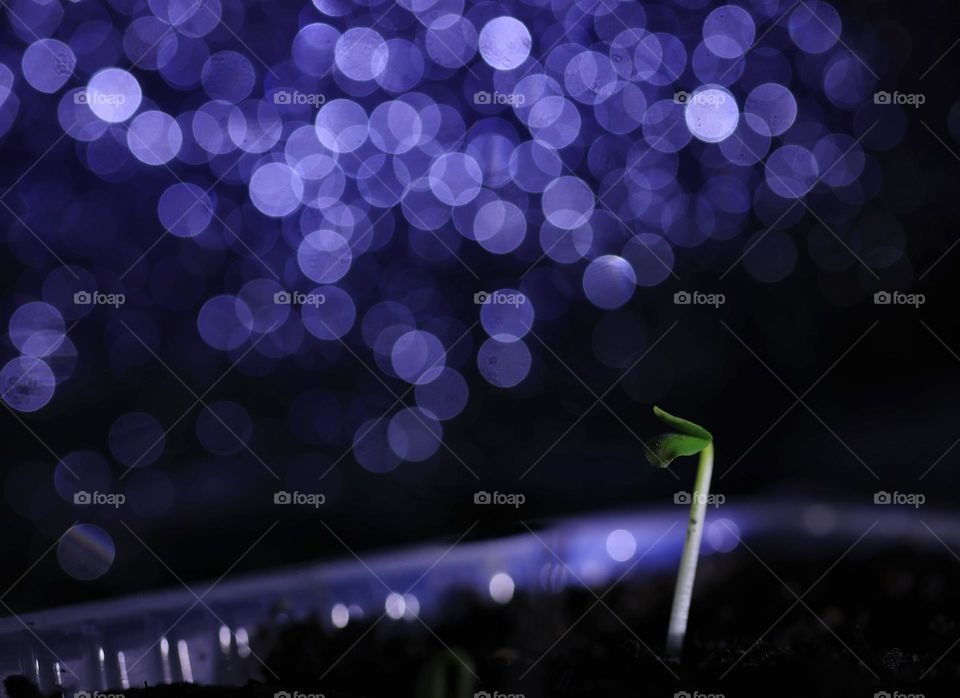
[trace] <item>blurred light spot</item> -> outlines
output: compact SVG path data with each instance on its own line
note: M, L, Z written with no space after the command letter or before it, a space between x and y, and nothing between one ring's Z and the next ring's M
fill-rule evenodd
M478 369L485 380L496 387L509 388L516 386L527 376L530 370L532 359L529 349L523 341L519 340L506 343L490 338L485 341L478 352L477 361Z
M388 616L394 620L398 620L402 618L406 610L406 604L403 595L394 592L388 595L385 602L385 610Z
M92 524L79 524L71 527L60 539L57 546L57 557L62 570L71 577L81 581L93 580L106 574L112 565L115 557L115 547L111 536L103 529Z
M549 184L543 192L542 205L544 214L548 221L557 227L569 230L585 225L589 221L594 209L594 194L588 185L579 178L567 176L558 178Z
M819 536L825 536L830 534L836 529L838 517L833 508L825 505L815 504L805 508L802 517L803 523L807 529L814 535Z
M253 89L256 77L254 68L250 60L241 54L234 51L221 51L211 55L204 64L201 75L201 80L205 91L211 98L237 103L247 98Z
M705 534L707 544L714 550L721 553L726 553L732 551L738 546L740 539L740 530L736 523L729 519L723 518L711 522L707 527Z
M684 114L687 127L692 135L702 141L709 143L718 143L728 138L734 133L739 121L739 108L733 95L722 87L703 87L696 90L688 98Z
M388 47L379 33L369 27L355 27L348 30L337 39L335 50L335 60L338 68L349 78L359 81L367 81L375 79L385 70L388 61L389 53Z
M530 330L533 324L535 314L533 304L525 294L515 289L504 288L485 294L484 301L480 309L480 319L485 331L493 338L502 342L508 342L515 341L525 336Z
M757 117L746 122L756 131L765 136L778 136L786 132L793 124L797 115L797 105L794 97L790 90L780 84L768 82L760 85L753 89L748 95L744 105L745 114Z
M502 16L491 20L484 25L479 36L479 50L484 61L494 69L508 71L520 66L528 57L531 51L532 41L530 34L525 25L517 19L507 16Z
M498 572L491 577L489 584L489 592L494 601L500 604L507 604L512 600L515 589L515 584L510 575L504 572Z
M444 367L436 378L427 384L417 384L415 390L415 399L420 408L440 420L447 420L452 419L461 413L466 406L469 396L469 389L466 381L458 371L448 367Z
M618 562L623 562L632 558L636 551L636 541L633 535L629 531L622 529L617 529L610 533L606 540L606 550L609 556L614 560Z
M426 460L436 453L442 442L442 426L435 418L425 411L415 407L402 409L390 419L387 432L388 443L395 454L400 458L407 461L418 462Z
M108 434L108 440L111 452L118 461L129 467L144 467L156 461L163 453L165 439L163 428L155 418L144 412L131 412L120 417L113 423Z
M773 152L766 162L765 181L773 192L786 199L799 199L806 195L816 183L819 173L819 166L813 154L805 148L795 145L786 145Z
M21 66L24 77L33 89L49 94L53 93L60 89L72 75L76 64L76 58L74 52L64 43L55 39L46 38L39 39L28 46L22 55Z
M787 21L787 25L790 37L799 48L807 53L816 54L824 53L834 46L839 39L842 29L842 24L839 15L833 6L819 0L806 0L794 9Z
M179 152L182 145L182 132L176 121L171 116L159 111L147 111L139 115L133 120L127 133L127 144L132 154L139 160L148 165L162 165L173 159Z
M370 419L361 424L356 431L353 438L353 450L354 456L360 465L369 471L377 473L385 473L393 470L403 461L392 449L388 441L387 430L387 422L382 419Z
M187 683L193 683L193 678L189 648L186 640L181 639L177 643L178 656L181 670L182 680Z
M331 620L334 626L339 629L345 628L349 621L350 615L348 608L343 603L336 603L331 610Z
M249 187L251 200L258 209L266 215L274 217L283 217L293 212L301 204L304 191L303 182L297 173L287 165L282 163L268 163L257 170L251 179Z
M713 9L704 22L703 29L704 40L708 49L720 58L733 59L742 56L753 44L756 31L754 22L750 14L741 7L730 4Z
M59 347L65 336L65 324L61 313L52 305L42 302L31 302L18 307L9 320L9 340L24 354L29 357L44 357Z
M219 641L221 649L224 653L229 653L232 635L230 629L225 625L221 625L219 629Z
M591 261L583 274L583 288L588 299L597 307L608 310L617 308L625 304L633 295L636 284L636 276L630 264L621 257L613 255L604 255Z
M210 198L202 188L192 184L178 183L172 185L165 190L158 201L158 213L160 221L169 232L175 236L184 238L197 236L207 228L213 216L213 205Z
M84 93L87 106L99 118L108 123L120 123L130 118L139 108L142 98L141 88L135 77L126 71L116 68L107 68L96 73L90 80Z
M404 603L404 611L403 618L407 621L414 621L419 614L420 608L419 601L415 595L408 593L403 595Z
M235 634L239 657L243 658L248 657L251 653L251 649L249 643L249 638L247 630L242 627L238 627Z
M319 286L306 294L318 299L323 298L323 303L311 303L303 306L300 311L303 325L310 334L317 338L328 341L339 339L349 331L357 317L357 308L349 294L342 289L335 286Z
M45 406L53 397L56 381L52 371L42 359L31 357L18 357L8 362L0 371L0 389L3 401L15 410L22 412L34 412Z
M391 352L392 364L397 375L404 380L413 384L426 384L438 377L445 364L445 350L439 339L431 333L415 330L404 334L397 339Z

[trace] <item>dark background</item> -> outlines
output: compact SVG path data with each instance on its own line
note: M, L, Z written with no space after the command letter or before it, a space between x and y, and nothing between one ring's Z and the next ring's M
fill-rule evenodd
M907 110L908 132L902 143L890 152L872 152L883 170L883 190L861 211L861 218L880 210L896 218L906 233L906 256L875 281L856 261L837 274L818 269L807 252L807 237L816 220L808 214L788 231L800 249L796 271L781 283L760 285L740 268L718 279L743 250L742 239L677 250L676 279L637 292L623 309L607 314L580 297L559 320L537 320L533 330L550 348L530 338L535 367L525 382L509 392L484 384L471 358L465 371L472 392L466 412L445 425L445 447L426 463L405 463L386 476L364 471L349 454L320 485L329 500L319 514L273 506L271 494L279 484L248 452L219 459L204 453L192 431L196 411L170 434L160 462L176 484L178 502L159 520L80 511L51 494L54 458L13 414L1 410L6 503L24 493L10 490L8 477L17 467L34 469L50 503L42 518L30 520L6 505L2 511L4 588L39 558L74 520L91 521L109 530L118 548L111 572L94 582L76 582L61 571L54 554L46 555L6 600L17 612L177 583L119 522L122 517L185 581L219 577L275 520L280 522L238 565L237 572L349 554L318 520L320 516L352 549L363 551L441 537L454 539L479 519L470 539L523 530L521 524L572 513L669 504L675 491L692 487L693 465L677 463L678 480L647 465L639 441L660 431L649 409L655 403L708 427L717 439L714 489L737 501L786 494L869 503L876 490L926 493L928 507L955 507L960 455L960 414L956 407L960 368L955 272L960 247L939 258L958 240L958 142L948 129L948 113L956 100L960 47L947 55L922 81L918 78L960 35L955 3L921 2L853 2L836 5L845 21L871 26L890 40L876 50L893 52L883 86L927 95L924 107ZM107 358L118 338L87 319L70 334L82 353L81 363L45 410L19 418L59 455L84 447L107 454L106 432L119 413L146 408L167 425L195 400L153 359L118 377ZM357 399L356 413L377 417L395 398L346 351L312 341L313 351L336 358L334 370L318 370L300 361L257 379L234 371L206 399L234 399L247 407L256 422L250 446L284 479L295 456L304 455L321 473L344 453L360 419L343 428L342 445L311 449L291 437L285 425L291 398L305 388L325 388ZM79 164L74 141L66 137L19 186L26 190L65 179L72 196L104 196L132 236L147 242L162 234L154 209L156 194L175 180L161 168L111 186ZM199 394L230 365L227 357L204 346L195 335L195 313L161 313L153 348ZM56 97L24 97L19 122L0 148L0 184L5 190L61 132L53 117ZM18 239L16 255L5 245L0 256L0 318L5 325L14 309L37 293L44 274L24 270L23 250L44 254L39 244L28 242L6 211L0 209L0 233ZM460 256L482 277L479 284L454 260L435 270L449 296L467 298L478 289L513 285L530 264L492 256L464 245ZM144 262L145 267L175 255L211 264L224 263L191 243L167 236ZM596 400L575 375L599 396L676 322L675 326L603 400L558 443L525 478L518 479ZM672 293L683 288L725 293L727 302L718 310L673 305ZM927 301L921 309L874 306L871 294L881 288L924 293ZM524 493L522 510L473 506L473 492L481 490ZM375 286L393 273L364 260L349 273L347 287ZM614 367L598 360L594 350L597 335L618 337ZM404 249L405 230L395 234L396 265L417 263ZM354 327L346 340L372 365ZM561 271L577 287L582 264ZM470 324L476 309L465 303L459 318ZM474 351L486 335L478 325L471 334ZM4 23L3 44L17 42ZM399 395L406 385L384 378ZM268 21L294 22L293 12ZM5 340L4 362L16 352ZM480 477L475 480L452 452Z

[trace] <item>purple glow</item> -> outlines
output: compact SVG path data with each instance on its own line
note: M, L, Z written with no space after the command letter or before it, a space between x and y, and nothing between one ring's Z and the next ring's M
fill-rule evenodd
M561 177L554 180L543 192L542 204L544 214L548 221L557 227L570 230L584 225L589 221L594 209L594 194L588 185L576 177Z
M469 389L466 381L459 372L446 366L439 373L435 379L426 384L418 384L415 389L415 396L418 406L436 419L443 420L450 420L460 414L466 406L469 396Z
M73 73L76 63L76 58L69 46L55 39L38 39L24 51L21 63L21 69L26 80L33 88L41 92L50 94L59 90L70 78Z
M530 330L533 324L535 314L533 305L524 293L514 289L504 288L485 295L486 299L480 310L481 323L488 334L493 338L504 343L516 341L525 336Z
M153 463L162 455L165 443L164 430L155 418L144 412L131 412L120 417L111 426L108 437L111 452L118 461L129 467L144 467Z
M482 172L476 161L468 155L461 153L447 153L436 159L430 169L429 181L431 189L439 200L451 206L462 206L473 200L480 192L482 181Z
M497 70L508 71L518 67L527 59L530 54L532 43L531 35L524 24L515 18L507 16L502 16L491 20L485 24L479 35L479 50L484 61L491 67Z
M128 72L115 68L108 68L97 73L90 79L85 92L85 103L96 116L107 123L120 123L130 118L139 108L142 98L141 88L137 80Z
M204 64L201 74L201 79L204 89L211 99L225 100L229 102L238 103L247 98L253 89L256 78L256 73L250 60L241 54L234 51L221 51L210 56Z
M497 387L504 388L512 388L524 380L530 371L532 360L531 354L525 343L521 340L505 343L489 337L482 345L477 356L477 363L480 373L486 381Z
M334 283L346 275L351 266L352 254L349 244L342 236L335 232L328 230L320 230L307 236L299 246L297 254L298 265L305 275L317 283Z
M756 117L747 121L748 125L760 134L766 136L779 136L786 132L793 124L797 115L797 106L796 101L791 92L784 86L774 83L765 83L752 90L748 96L744 105L744 114Z
M790 36L794 43L803 51L813 54L821 54L827 51L836 44L839 39L842 29L842 23L838 13L833 6L820 0L806 0L798 5L790 15L787 23Z
M181 129L175 120L165 113L158 111L148 111L140 114L131 122L127 135L127 144L132 154L140 161L148 165L162 165L176 157L180 150L183 141Z
M720 58L733 59L742 56L753 44L756 31L753 19L747 11L737 5L726 5L713 10L707 17L703 26L704 41L708 49Z
M684 114L686 125L692 135L702 141L709 143L718 143L727 139L734 133L739 122L739 111L735 98L728 90L718 87L704 87L696 90L689 98L685 107Z
M389 445L396 455L404 460L416 462L428 459L439 449L442 438L442 425L428 413L418 408L405 408L392 417L389 423L387 432Z
M198 315L197 324L200 335L207 344L215 349L226 351L238 348L250 335L250 327L252 323L252 313L247 305L236 297L224 294L213 297L205 302Z
M258 169L250 180L250 197L255 206L266 215L274 217L282 217L290 214L301 204L304 191L303 181L295 171L287 165L280 163L270 163Z
M625 304L633 295L636 284L636 277L633 269L627 261L621 257L613 255L604 255L590 262L584 273L583 280L583 288L588 299L597 307L607 310L615 309Z
M158 203L158 213L160 221L169 232L175 236L185 238L197 236L206 229L213 217L213 208L211 199L204 190L193 184L178 183L171 186L163 192Z
M350 295L340 288L333 286L321 286L312 290L308 295L323 300L323 302L306 304L302 308L301 312L303 325L312 335L322 340L337 340L347 333L353 325L356 317L356 307Z
M768 159L766 165L766 183L775 193L784 198L797 199L806 195L816 183L819 172L819 167L816 159L810 151L799 146L789 145L776 150Z
M24 354L29 357L44 357L59 346L65 335L65 323L59 311L51 305L41 302L32 302L19 307L12 315L9 324L9 340Z
M57 559L64 572L75 580L88 581L99 578L108 572L113 563L116 552L114 543L110 535L104 529L92 524L78 524L71 527L59 540L57 547Z
M399 337L394 344L391 353L392 365L397 375L404 380L412 384L420 385L429 383L439 376L445 365L445 350L439 339L431 333L415 330L406 333Z
M381 35L372 29L364 27L356 27L347 30L336 42L335 51L335 59L337 67L346 75L353 80L362 81L374 80L385 70L389 56L389 50Z

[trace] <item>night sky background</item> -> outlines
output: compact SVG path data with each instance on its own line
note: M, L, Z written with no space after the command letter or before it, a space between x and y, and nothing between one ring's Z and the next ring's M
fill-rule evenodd
M235 573L346 555L320 518L357 552L435 539L455 539L478 520L468 539L496 536L567 514L668 505L675 491L693 487L693 463L673 466L680 480L647 465L640 442L661 431L650 409L655 404L707 426L717 438L714 489L737 503L784 495L868 504L877 490L926 493L928 507L955 508L960 460L960 417L956 405L960 376L957 294L960 116L956 86L960 47L921 77L960 37L960 16L954 3L919 1L837 3L845 22L874 29L884 58L881 88L926 95L924 106L904 109L908 126L901 142L888 151L870 151L882 174L880 189L848 226L834 228L857 249L858 230L904 231L904 256L894 264L870 271L851 256L831 272L814 263L809 248L819 221L809 211L786 231L798 249L795 271L779 283L760 283L737 264L746 236L676 250L675 278L637 292L620 310L602 311L577 294L556 318L538 316L528 343L534 366L524 383L506 391L483 382L472 357L485 335L477 324L459 347L471 395L464 413L444 424L444 447L424 463L403 463L389 474L368 472L346 451L358 421L387 412L396 399L367 368L375 365L355 326L346 339L358 356L336 343L310 340L310 351L265 369L231 370L203 400L231 399L247 407L254 425L249 449L278 474L279 483L250 451L216 457L203 450L194 431L199 405L170 433L157 464L175 493L166 509L153 515L76 507L58 497L51 484L57 455L88 448L108 455L107 432L118 415L137 409L149 411L166 427L186 411L196 398L116 323L109 308L99 308L69 333L80 354L79 363L47 407L31 415L2 410L3 588L44 555L5 601L18 612L174 585L177 581L123 526L124 521L185 581L219 577L275 520L280 523L236 566ZM164 232L156 216L156 197L175 180L166 168L143 168L126 181L106 182L83 166L74 140L65 137L31 169L7 200L46 240L113 233L113 255L130 261ZM228 369L234 358L205 346L196 334L196 304L181 309L135 306L116 311L140 329L151 348L199 396ZM477 279L454 259L431 267L424 315L439 298L448 299L465 332L479 316L470 298L479 290L516 286L532 259L495 256L465 243L458 253ZM25 301L37 298L45 275L57 264L6 209L0 209L0 326ZM0 186L5 192L63 132L56 121L56 96L35 94L23 85L19 122L0 142ZM190 285L198 270L223 276L242 248L204 249L193 242L166 235L136 268L137 284ZM95 523L111 533L118 552L109 573L92 582L72 580L46 550L76 521ZM399 216L389 253L357 260L345 284L358 299L388 294L397 278L415 287L424 261L407 251L405 221ZM292 435L287 418L294 399L307 389L330 391L344 401L344 422L332 443L310 445ZM270 37L295 34L300 3L287 12L249 11L245 40L271 63L286 49ZM271 493L280 489L323 492L328 501L318 510L274 506ZM527 501L520 510L473 505L476 490L523 493ZM726 295L720 308L674 305L673 295L685 289ZM873 293L882 290L923 293L921 308L874 305ZM0 61L14 67L23 42L0 22ZM546 259L538 264L575 290L585 263L561 267ZM85 266L90 258L51 242L68 263ZM164 85L154 76L142 82L161 104ZM12 359L17 351L4 336L0 359ZM383 375L398 396L408 386ZM172 164L181 177L191 168ZM681 165L680 178L696 175ZM755 221L747 236L764 228Z

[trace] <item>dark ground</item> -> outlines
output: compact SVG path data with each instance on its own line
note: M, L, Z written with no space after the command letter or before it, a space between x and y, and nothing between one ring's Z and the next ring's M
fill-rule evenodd
M282 679L280 684L251 683L241 688L213 688L182 684L113 692L132 698L233 696L237 698L272 696L280 690L336 697L406 695L428 698L516 694L525 698L579 696L673 696L678 694L759 695L836 697L886 695L956 696L960 681L960 650L950 651L960 635L960 564L946 553L924 553L903 547L878 554L863 549L842 557L792 550L762 552L759 558L742 548L733 553L703 559L682 666L670 663L653 653L660 651L672 592L673 576L662 575L642 585L626 579L605 593L576 588L552 595L519 594L502 607L463 594L446 599L449 612L442 621L431 620L429 629L417 622L367 621L336 631L315 621L262 626L254 643L267 665ZM10 698L37 696L31 684L7 679Z

